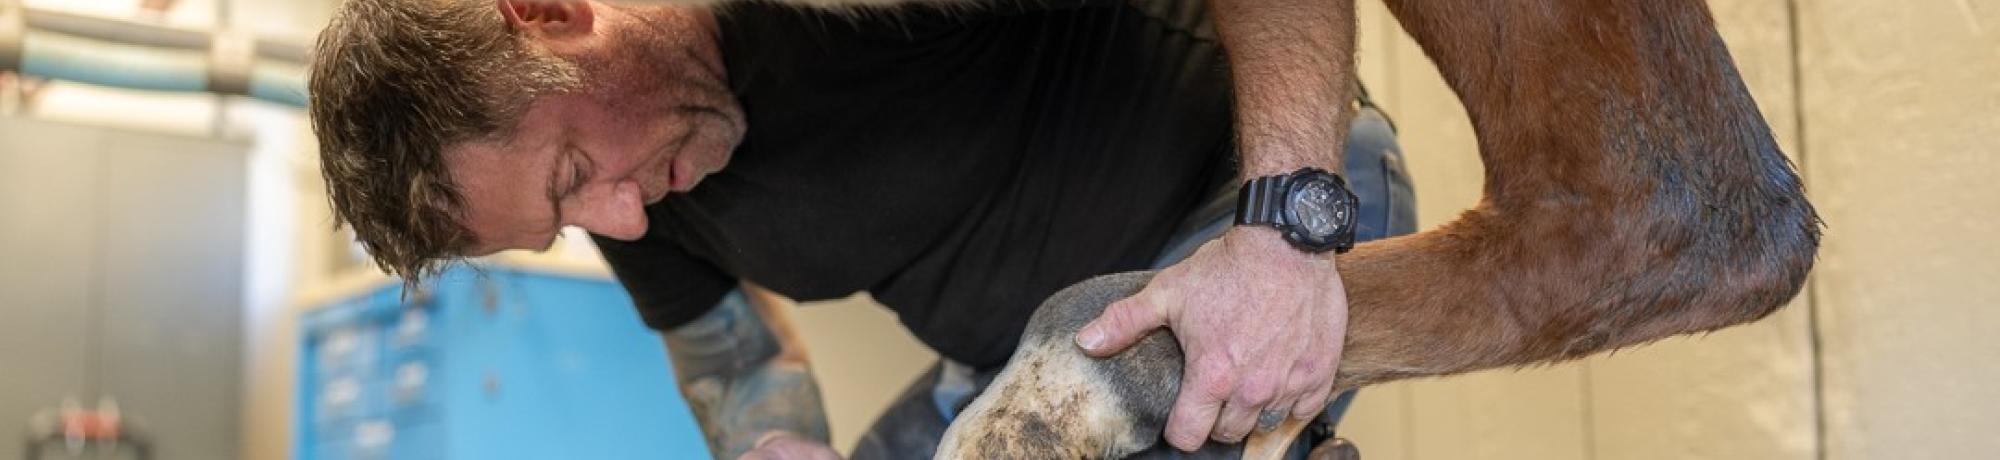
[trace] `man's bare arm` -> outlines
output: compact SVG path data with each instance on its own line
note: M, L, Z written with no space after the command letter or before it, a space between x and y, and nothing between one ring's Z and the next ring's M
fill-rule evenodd
M1212 0L1210 6L1217 30L1229 56L1237 116L1235 122L1245 178L1287 173L1306 165L1340 172L1340 153L1353 112L1355 19L1353 0Z
M759 440L773 433L791 433L825 444L829 438L827 422L817 384L811 375L803 343L798 339L786 310L789 301L762 288L746 283L743 288L725 297L710 313L663 335L680 386L716 459L734 459L757 446Z

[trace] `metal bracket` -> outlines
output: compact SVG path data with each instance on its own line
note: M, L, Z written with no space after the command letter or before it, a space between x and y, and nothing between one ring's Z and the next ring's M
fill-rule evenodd
M252 69L256 60L256 41L253 35L232 30L218 32L212 35L208 59L207 85L210 91L222 94L249 95L251 87Z

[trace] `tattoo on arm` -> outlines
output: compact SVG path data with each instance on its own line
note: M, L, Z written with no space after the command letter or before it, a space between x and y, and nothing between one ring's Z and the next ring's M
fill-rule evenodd
M830 438L818 386L810 373L798 341L792 338L788 319L770 303L776 296L767 294L751 294L740 288L726 296L711 312L690 323L663 334L677 380L715 458L731 460L749 450L764 433L782 430L825 442Z

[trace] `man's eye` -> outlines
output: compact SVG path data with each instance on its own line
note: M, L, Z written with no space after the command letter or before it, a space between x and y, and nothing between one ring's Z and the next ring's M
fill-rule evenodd
M573 194L580 190L585 184L588 179L588 172L583 164L572 164L572 175L570 183L565 192L565 195Z

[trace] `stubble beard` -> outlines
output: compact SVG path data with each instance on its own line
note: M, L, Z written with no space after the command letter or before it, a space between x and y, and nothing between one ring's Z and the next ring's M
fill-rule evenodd
M725 73L719 62L702 58L703 45L714 46L717 39L688 19L686 12L637 8L618 9L634 19L629 26L617 29L615 52L596 54L579 60L578 65L592 84L604 86L591 88L599 103L618 114L641 120L663 120L667 127L666 141L642 163L642 192L649 204L665 194L671 182L676 161L684 158L692 169L679 174L697 176L722 168L744 132L742 112L727 84ZM635 125L645 127L654 123L640 121Z

